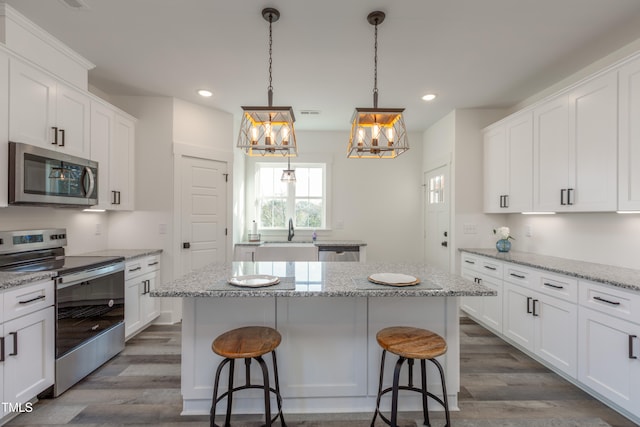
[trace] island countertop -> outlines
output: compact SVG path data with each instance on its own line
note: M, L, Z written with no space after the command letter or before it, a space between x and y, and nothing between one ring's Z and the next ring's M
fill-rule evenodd
M461 277L421 263L367 263L345 262L233 262L207 265L173 281L164 284L151 292L151 296L158 297L295 297L330 296L343 297L347 296L364 297L409 296L457 297L462 296L496 296L494 290ZM415 276L421 280L419 285L399 287L380 285L369 282L366 278L375 273L400 273ZM238 287L227 283L230 277L256 274L272 275L280 277L280 283L268 287L256 288Z

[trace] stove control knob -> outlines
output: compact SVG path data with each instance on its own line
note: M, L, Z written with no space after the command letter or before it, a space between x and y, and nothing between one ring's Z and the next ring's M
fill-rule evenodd
M56 240L58 237L58 235L52 234L50 237L51 240Z

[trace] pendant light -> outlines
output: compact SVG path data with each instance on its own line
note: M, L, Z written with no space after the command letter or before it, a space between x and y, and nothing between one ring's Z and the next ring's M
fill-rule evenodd
M272 8L266 8L262 10L262 17L269 22L269 71L268 106L262 106L254 107L242 106L243 113L237 147L243 149L248 156L296 156L298 152L293 124L295 120L293 110L291 106L283 107L273 106L272 67L272 24L278 20L280 16L279 10Z
M290 157L288 157L287 160L287 169L283 170L282 176L281 177L281 181L289 183L290 182L296 182L296 179L295 170L291 169L290 161Z
M352 118L352 123L347 156L351 158L394 158L409 149L408 139L402 113L405 108L378 108L377 67L378 57L377 53L378 47L378 25L385 20L385 13L380 11L373 11L367 17L367 21L375 27L373 108L356 108Z

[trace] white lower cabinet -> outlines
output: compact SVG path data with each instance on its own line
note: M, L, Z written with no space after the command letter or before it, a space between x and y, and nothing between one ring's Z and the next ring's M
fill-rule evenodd
M583 282L580 289L579 331L579 367L578 380L609 400L640 419L640 345L640 295L635 294L588 282Z
M470 253L462 252L461 275L472 280L479 277L484 265L488 265L503 273L503 279L480 280L484 284L499 282L503 287L502 308L503 320L502 329L498 334L547 366L562 374L635 422L640 424L640 323L640 293L617 287L550 272L541 268L533 268ZM461 309L478 322L495 331L495 323L487 318L485 300L468 297L463 299Z
M577 319L577 307L575 303L571 303L530 290L510 283L504 283L504 323L503 330L504 336L536 355L555 367L575 378L577 371L577 341L576 337Z
M502 263L494 260L479 256L463 253L461 275L470 280L488 287L497 292L497 296L465 297L461 297L461 308L474 318L480 321L495 332L502 333L503 323L503 302Z
M156 288L160 280L160 255L154 255L129 261L125 264L125 338L128 339L149 325L155 319L160 315L160 302L158 298L151 297L149 293Z
M26 408L24 404L54 384L55 345L54 340L55 326L53 281L46 281L12 288L1 294L2 310L0 314L0 336L3 345L0 360L0 398L9 405L0 407L0 417L7 417L0 420L0 424Z

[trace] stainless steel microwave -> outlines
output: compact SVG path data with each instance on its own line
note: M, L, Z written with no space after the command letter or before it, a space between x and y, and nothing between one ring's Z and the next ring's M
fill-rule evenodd
M98 162L22 143L9 142L9 203L15 205L25 205L74 206L87 207L98 203Z

